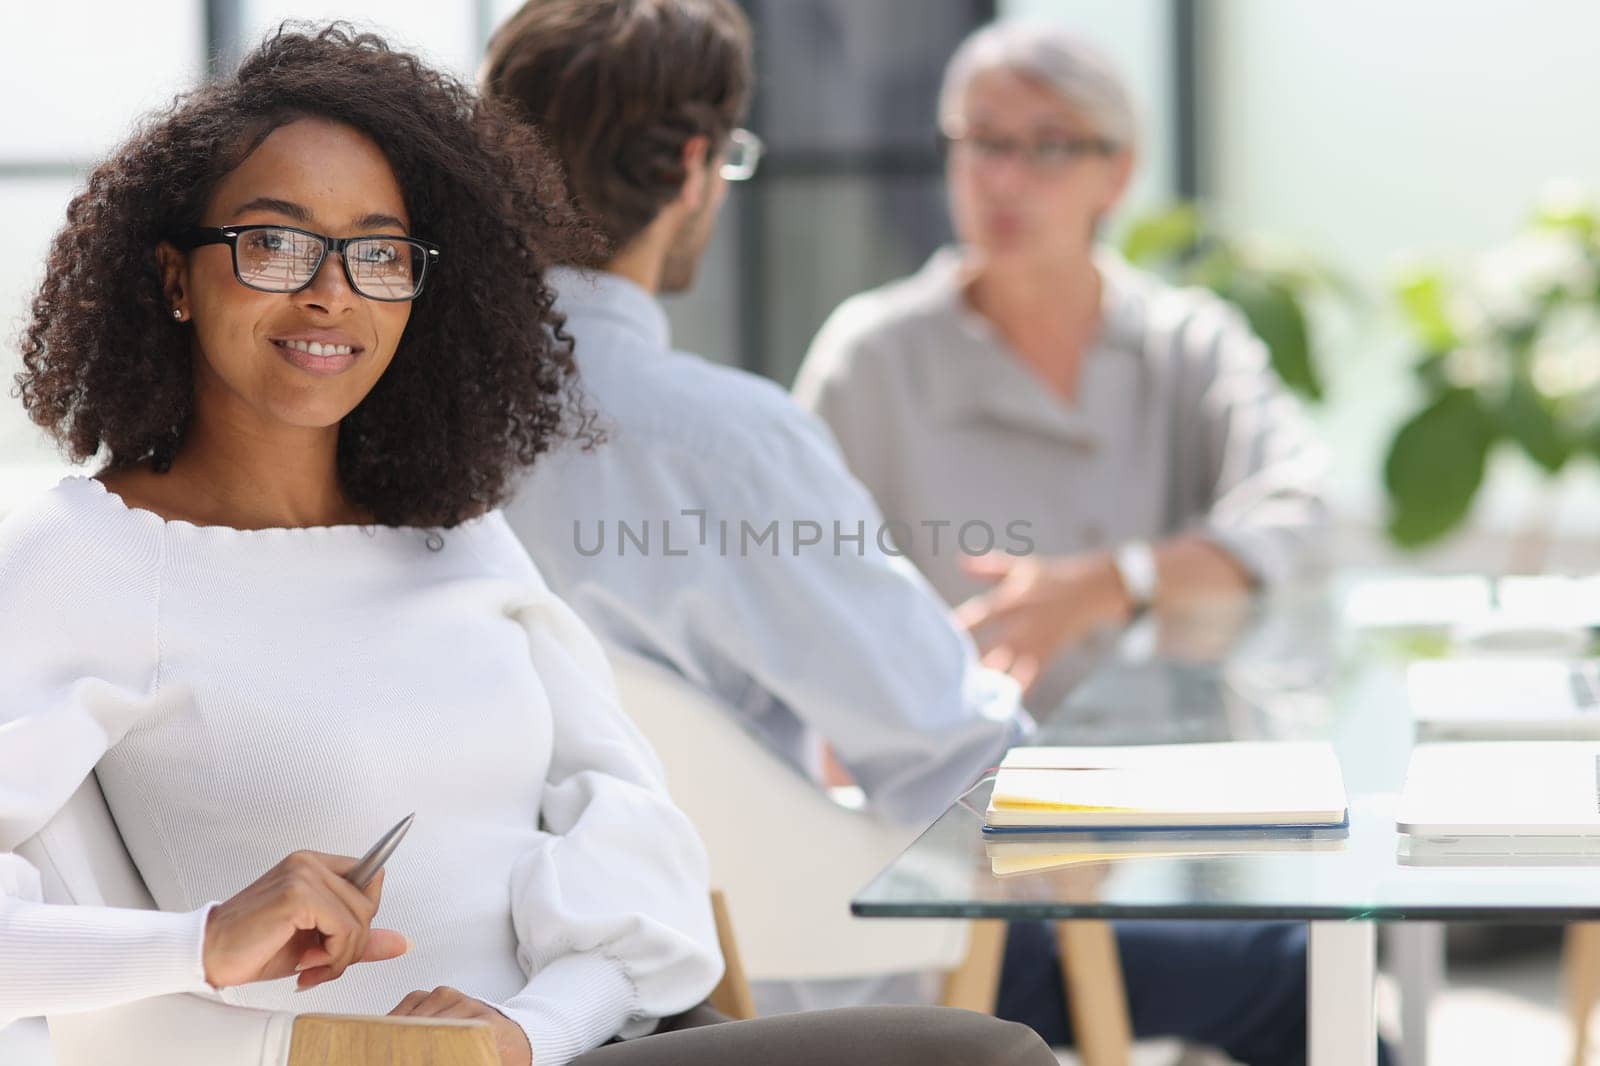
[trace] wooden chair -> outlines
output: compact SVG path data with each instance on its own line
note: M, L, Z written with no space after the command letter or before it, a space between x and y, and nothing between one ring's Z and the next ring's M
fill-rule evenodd
M300 1015L295 1021L287 1066L500 1066L490 1028L482 1023L439 1019L422 1019L332 1015ZM756 1014L722 893L712 892L712 905L719 941L726 963L724 977L708 999L713 1007L733 1019L749 1019Z
M1567 926L1564 939L1563 964L1566 1003L1572 1031L1572 1066L1587 1066L1589 1046L1589 1025L1596 1002L1600 997L1600 922L1576 922Z
M739 930L740 970L749 981L803 981L925 971L944 972L942 1003L993 1014L1006 935L1004 921L951 921L853 918L848 910L851 896L905 849L916 834L840 805L742 729L733 713L669 668L618 649L609 650L623 706L662 757L674 801L690 816L708 847L714 884L726 893L725 918ZM1102 921L1058 922L1062 964L1080 1059L1088 1066L1125 1066L1130 1056L1131 1034L1120 967L1110 925Z
M499 1066L500 1060L489 1026L481 1022L448 1019L367 1017L306 1014L296 1018L287 1066Z

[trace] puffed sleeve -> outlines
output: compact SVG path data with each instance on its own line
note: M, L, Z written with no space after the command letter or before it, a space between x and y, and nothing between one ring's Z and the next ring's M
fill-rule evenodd
M102 755L156 704L155 596L159 571L159 537L131 535L129 529L85 525L68 497L59 490L16 512L0 525L0 1027L17 1017L93 1009L162 994L205 990L202 950L207 907L185 914L44 902L39 871L14 852L46 825L89 775Z
M527 1031L538 1066L559 1066L614 1037L651 1032L660 1018L683 1011L704 1000L723 973L710 909L708 861L695 829L667 795L663 771L644 738L621 712L609 666L597 641L567 605L545 591L519 610L534 663L548 697L553 727L552 761L542 797L541 823L548 836L518 863L513 874L513 920L519 943L519 961L531 979L520 993L498 1007Z

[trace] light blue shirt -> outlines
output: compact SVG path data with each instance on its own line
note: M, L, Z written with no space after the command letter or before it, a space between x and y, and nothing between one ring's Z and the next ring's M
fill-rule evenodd
M917 569L899 556L870 495L850 474L828 430L769 381L671 349L666 314L647 291L617 276L560 270L551 274L575 349L582 387L606 440L588 451L573 443L540 460L505 512L551 587L609 642L669 665L735 710L752 731L802 770L817 738L830 744L876 810L900 822L931 820L1032 727L1011 678L978 666L974 647Z

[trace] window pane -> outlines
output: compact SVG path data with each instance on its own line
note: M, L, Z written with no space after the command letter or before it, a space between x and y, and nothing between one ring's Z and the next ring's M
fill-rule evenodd
M480 62L476 5L464 3L441 3L436 0L247 0L242 4L241 37L236 46L239 55L250 51L287 19L323 23L337 19L353 22L359 29L377 32L398 48L418 54L431 64L448 70L471 83Z
M936 96L942 68L959 41L992 10L992 4L975 0L930 4L923 0L880 0L874 4L850 0L758 0L750 5L757 28L761 132L778 156L786 152L918 150L934 153Z
M1003 0L1000 7L1002 17L1054 23L1082 36L1103 52L1124 78L1135 105L1140 126L1137 172L1119 213L1124 219L1168 203L1175 194L1173 29L1172 4L1159 0Z
M764 213L765 373L787 386L811 341L828 314L847 297L916 271L936 248L950 238L941 178L937 176L787 178L770 182Z
M0 128L0 162L79 160L95 159L127 134L136 116L169 102L174 93L193 86L200 74L203 51L202 4L197 0L142 0L117 4L73 2L16 3L0 6L0 95L6 102Z

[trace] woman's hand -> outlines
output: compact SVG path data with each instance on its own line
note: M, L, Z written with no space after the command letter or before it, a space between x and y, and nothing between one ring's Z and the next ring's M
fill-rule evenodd
M382 873L363 892L341 876L356 864L356 858L303 851L293 853L252 884L212 910L207 920L203 954L205 978L216 989L299 974L297 985L302 990L339 978L351 963L387 960L406 953L410 945L405 936L393 930L370 928L381 898Z
M954 610L957 622L972 633L985 666L1011 674L1026 692L1058 656L1105 626L1126 624L1134 609L1109 555L1020 558L997 554L963 558L963 568L969 575L994 583L992 588L969 599Z
M487 1022L492 1030L502 1066L532 1066L532 1048L524 1030L494 1007L452 988L440 986L429 992L415 991L407 995L388 1015L395 1016L438 1017L479 1020Z

